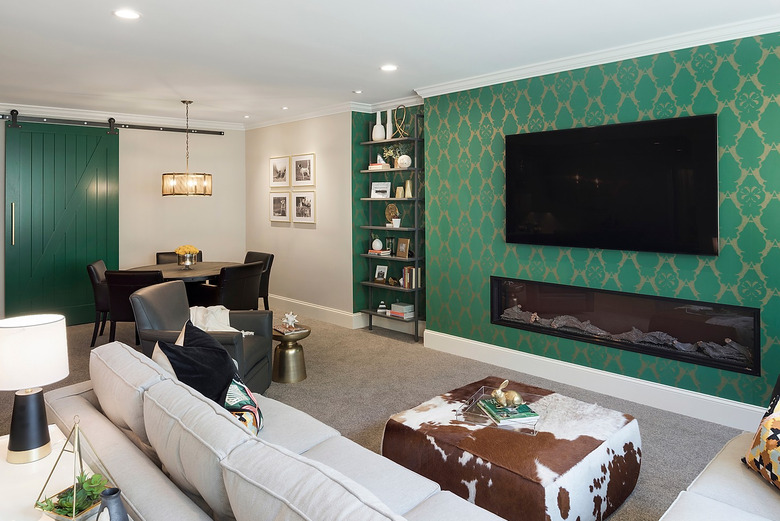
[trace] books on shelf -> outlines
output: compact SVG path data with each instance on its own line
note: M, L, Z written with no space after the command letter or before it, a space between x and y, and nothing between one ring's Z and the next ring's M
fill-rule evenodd
M368 167L368 170L383 170L390 169L390 165L387 163L370 163Z
M283 324L273 325L274 332L279 334L286 335L304 331L306 330L306 328L297 326L289 327Z
M405 312L395 311L391 309L392 310L388 311L388 315L392 316L397 318L408 319L414 318L414 313L413 311L409 312Z
M391 304L391 311L395 311L405 313L414 312L414 305L409 303L397 302Z
M391 255L391 251L389 249L379 250L373 249L369 249L367 254L382 256L387 256Z
M407 266L403 268L402 275L400 283L403 288L410 289L416 289L421 287L420 282L421 268L416 268L412 266Z
M498 425L533 425L538 421L539 417L538 413L534 412L527 404L522 404L512 409L501 407L491 398L484 398L478 401L478 405L492 421Z

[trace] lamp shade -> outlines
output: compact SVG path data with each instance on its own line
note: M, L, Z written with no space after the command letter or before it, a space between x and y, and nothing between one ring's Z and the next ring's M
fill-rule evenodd
M69 368L65 316L53 314L41 314L15 317L0 320L0 390L16 390L42 386L61 380L69 374Z
M212 196L212 175L207 173L164 173L162 176L162 196L177 195L183 195Z

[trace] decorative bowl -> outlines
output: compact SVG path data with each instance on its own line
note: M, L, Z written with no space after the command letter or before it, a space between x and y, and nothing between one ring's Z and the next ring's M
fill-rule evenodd
M191 266L197 264L197 254L178 254L178 265L185 267L182 269L192 269Z

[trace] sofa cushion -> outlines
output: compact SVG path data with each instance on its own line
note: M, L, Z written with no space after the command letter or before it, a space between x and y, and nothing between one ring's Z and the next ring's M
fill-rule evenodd
M172 379L163 381L149 388L144 395L144 417L150 442L157 452L165 470L173 481L183 490L203 499L213 511L214 517L231 519L232 515L219 463L234 448L252 437L231 414L219 405L183 383Z
M366 521L403 521L365 488L326 465L295 454L281 447L253 438L235 449L228 457L221 461L224 478L233 512L237 521L254 521L258 519L272 519L276 521L319 521L352 519Z
M448 491L442 491L435 494L404 514L406 521L504 521L502 518Z
M713 499L688 491L682 491L659 521L687 521L696 520L719 521L769 521L769 519L761 516L748 513L736 507L725 504Z
M780 440L777 435L780 431L780 393L773 397L769 406L763 417L749 449L742 460L749 468L755 471L764 479L775 487L780 488Z
M307 414L286 404L258 394L253 394L265 416L272 420L265 423L263 430L258 433L258 437L267 442L281 446L290 451L299 454L328 439L339 436L338 431Z
M338 436L327 440L307 451L302 455L329 466L365 487L375 495L394 512L402 515L440 490L439 485L433 481L405 468L391 460L367 449L344 437Z
M89 369L93 388L103 412L114 424L125 432L131 439L148 447L149 442L143 421L143 393L152 385L170 377L165 371L143 354L120 342L112 342L93 349L90 354Z
M743 464L740 460L750 446L753 433L743 433L730 440L710 462L688 488L688 490L758 516L773 520L780 521L780 495L776 489L763 480L753 471Z

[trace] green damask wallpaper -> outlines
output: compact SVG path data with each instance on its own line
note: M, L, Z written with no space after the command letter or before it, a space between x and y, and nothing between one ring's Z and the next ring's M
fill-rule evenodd
M617 62L429 98L425 100L426 140L427 326L431 330L756 405L764 405L780 369L780 139L780 34L770 34ZM508 134L703 114L718 113L720 206L720 256L708 257L506 244L504 238L504 137ZM756 307L762 312L762 377L755 377L489 324L489 277L494 275Z

